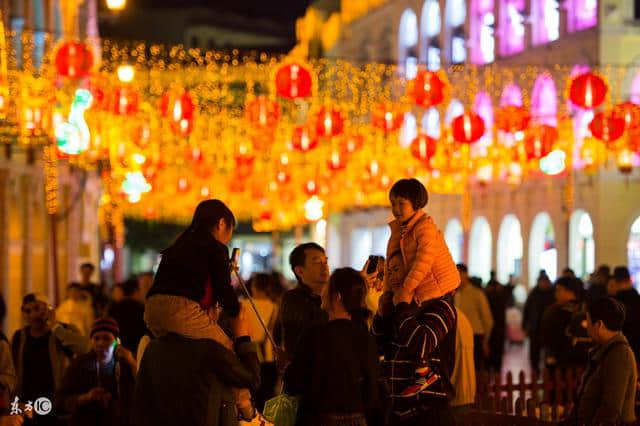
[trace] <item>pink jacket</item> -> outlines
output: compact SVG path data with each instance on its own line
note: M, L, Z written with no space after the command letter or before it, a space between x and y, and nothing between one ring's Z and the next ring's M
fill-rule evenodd
M391 233L387 249L387 260L397 249L401 250L404 265L407 272L403 286L405 290L411 292L415 291L415 299L418 303L442 296L456 289L460 283L460 277L445 241L442 233L437 227L432 218L420 209L404 228L397 219L390 223Z

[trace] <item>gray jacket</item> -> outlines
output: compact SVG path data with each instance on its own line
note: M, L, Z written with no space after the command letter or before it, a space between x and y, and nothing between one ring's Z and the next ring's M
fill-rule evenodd
M635 358L626 339L621 333L605 344L596 347L591 350L589 364L583 376L581 385L578 391L579 398L577 406L578 424L583 425L618 423L630 423L635 421L635 403L637 374Z
M59 323L52 328L49 340L49 352L51 363L55 388L56 392L60 387L66 370L70 364L72 355L82 355L88 352L89 348L89 342L79 331L75 326L69 324ZM23 363L24 347L26 340L27 326L15 333L12 339L12 348L17 379L16 393L22 393L22 382L24 375L24 367Z

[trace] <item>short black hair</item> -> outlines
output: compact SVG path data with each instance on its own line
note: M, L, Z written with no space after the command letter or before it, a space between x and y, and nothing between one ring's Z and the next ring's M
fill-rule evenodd
M629 269L625 266L616 266L613 272L613 279L617 282L630 280L631 276L630 275Z
M468 269L466 265L463 263L457 263L456 266L459 272L468 273Z
M562 276L555 281L555 286L560 286L566 289L574 294L577 298L581 298L583 294L584 289L582 281L576 278L568 276Z
M95 270L95 266L94 264L89 262L86 262L81 264L80 269L88 268L92 270L93 271Z
M299 282L300 279L295 272L295 267L300 266L304 266L306 259L306 250L317 250L325 253L325 249L318 244L314 242L309 242L298 245L294 248L289 257L289 261L292 271L296 277Z
M251 276L248 284L249 290L253 296L253 293L256 289L265 293L269 293L268 292L271 286L271 280L273 279L271 275L266 273L256 273Z
M613 331L621 331L625 320L625 310L623 305L611 297L602 297L587 301L587 311L589 314L592 323L595 323L601 320L607 329Z
M421 182L414 178L409 179L400 179L394 184L390 190L389 197L393 196L405 198L411 202L414 210L422 209L428 204L428 193L426 187Z
M138 279L131 278L117 285L122 289L123 294L125 297L129 297L134 296L135 292L139 290L139 284L137 280Z

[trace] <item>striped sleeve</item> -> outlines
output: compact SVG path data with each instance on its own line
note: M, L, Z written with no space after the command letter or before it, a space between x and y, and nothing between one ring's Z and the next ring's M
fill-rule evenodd
M394 316L394 322L396 326L397 334L396 342L399 346L408 348L411 353L419 354L421 359L425 359L432 353L447 334L451 330L455 327L456 314L453 306L448 302L444 300L439 300L430 304L428 310L423 309L420 313L415 306L402 303L397 306ZM420 318L418 321L418 314Z

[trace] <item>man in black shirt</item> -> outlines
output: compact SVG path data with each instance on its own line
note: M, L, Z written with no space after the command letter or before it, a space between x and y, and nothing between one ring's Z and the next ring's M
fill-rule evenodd
M284 294L280 311L280 321L285 351L291 355L295 352L299 341L303 334L311 327L328 323L328 314L321 309L321 294L323 289L328 283L330 277L327 257L323 248L315 243L306 243L298 246L293 250L289 258L291 267L298 281L297 287Z
M144 319L144 306L139 300L139 286L138 282L134 277L122 283L118 284L122 291L123 296L122 300L112 303L108 310L107 316L115 319L119 326L122 345L130 351L135 354L140 340L147 331Z
M37 293L30 293L23 298L22 311L26 319L27 326L15 333L11 341L13 355L17 379L16 395L21 403L33 402L42 397L53 400L55 393L61 384L64 373L70 362L71 357L75 354L85 354L88 350L88 342L74 326L57 322L53 308L49 305L45 296ZM54 411L48 415L34 416L34 425L42 425L55 424L55 406Z
M628 268L624 266L619 266L614 269L613 275L608 284L607 289L610 295L623 304L625 309L625 318L622 331L634 353L637 362L640 358L640 294L633 288Z

